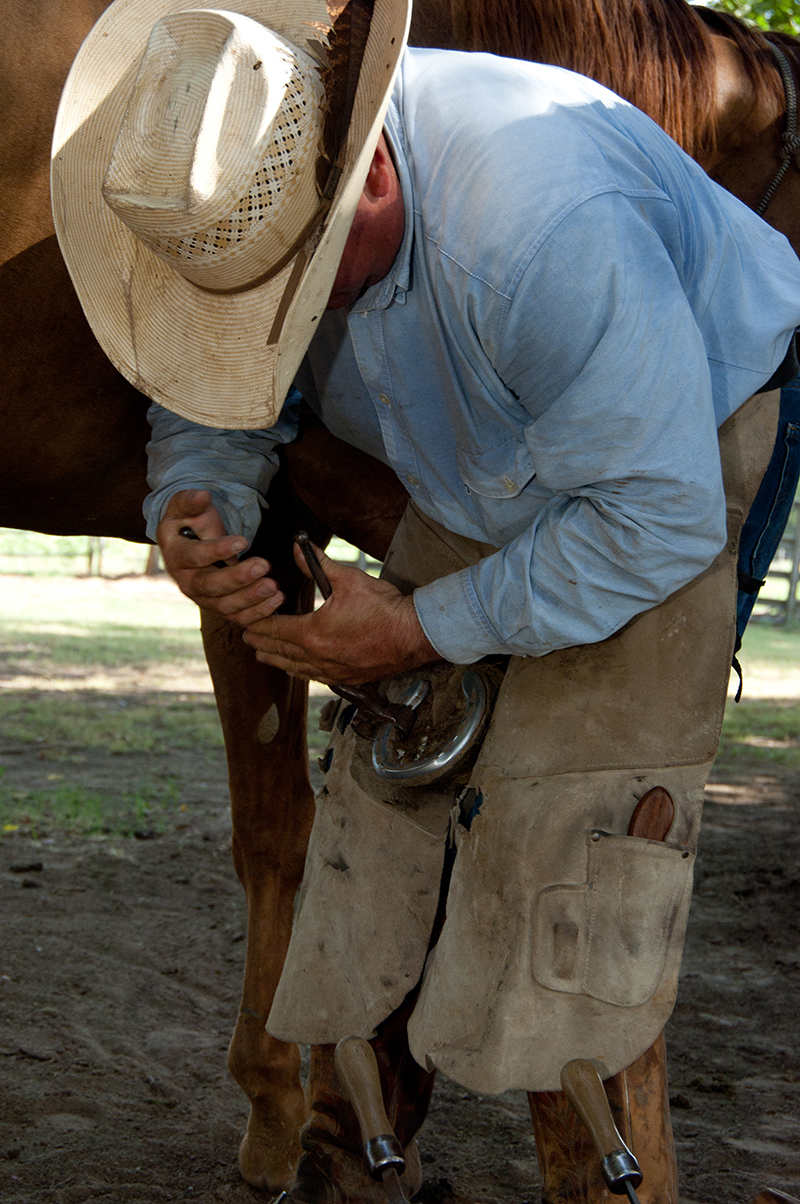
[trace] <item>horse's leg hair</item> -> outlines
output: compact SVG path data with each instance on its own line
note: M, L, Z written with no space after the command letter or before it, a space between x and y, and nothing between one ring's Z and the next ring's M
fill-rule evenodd
M297 1046L276 1041L264 1030L291 933L293 902L300 881L313 813L313 797L308 774L306 742L307 684L258 662L236 625L203 613L203 640L216 694L228 760L233 829L232 846L234 865L246 895L248 921L246 957L241 1006L228 1054L229 1070L250 1101L250 1118L239 1156L241 1173L250 1184L278 1192L290 1181L299 1152L298 1134L307 1112L300 1076L300 1058ZM280 480L270 494L270 506L255 549L268 557L287 595L286 608L297 613L313 606L313 590L291 562L291 534L299 516Z

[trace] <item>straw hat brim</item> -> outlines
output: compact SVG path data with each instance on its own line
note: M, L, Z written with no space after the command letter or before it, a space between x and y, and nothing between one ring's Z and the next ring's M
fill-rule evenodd
M250 289L232 294L211 293L192 284L148 249L114 214L102 198L101 186L150 29L162 15L187 8L219 8L225 5L188 0L116 0L92 29L77 56L64 89L55 127L51 179L54 220L61 250L87 318L100 344L116 368L144 394L182 416L206 425L239 429L269 426L276 420L285 396L326 305L382 125L407 34L411 0L376 0L348 131L342 174L329 212L301 250L276 275ZM235 10L258 20L301 48L331 23L323 0L236 0Z

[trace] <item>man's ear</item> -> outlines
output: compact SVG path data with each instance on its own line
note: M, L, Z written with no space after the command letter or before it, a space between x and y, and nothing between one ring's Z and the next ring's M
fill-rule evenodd
M375 150L365 183L364 192L369 200L375 201L385 198L391 193L396 177L394 165L384 136L382 133Z

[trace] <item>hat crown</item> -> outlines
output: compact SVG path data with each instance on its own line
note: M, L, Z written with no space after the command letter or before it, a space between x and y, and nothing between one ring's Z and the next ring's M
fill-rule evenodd
M274 424L302 358L323 314L369 169L407 37L411 0L112 0L81 47L62 95L54 135L52 170L53 215L62 252L90 325L112 362L137 389L184 417L219 427L250 428ZM229 84L215 92L216 69L235 44L226 31L254 51L249 70L258 76L262 33L236 17L240 14L285 41L293 70L259 160L259 127L248 125L245 139L230 118L234 98L251 87L237 55ZM206 100L176 124L163 116L175 87L182 61L188 78L176 97L185 100L187 82L204 79L197 92ZM170 23L160 35L166 47L159 71L143 52L155 24L169 16ZM214 21L216 49L189 49L200 23ZM250 145L238 171L226 166L228 153L236 143ZM223 181L235 197L221 219ZM273 105L268 93L251 106L262 114ZM218 219L205 225L200 206L213 199L207 211ZM200 10L173 24L172 18L189 8ZM171 159L171 174L159 183L159 174ZM200 160L203 142L217 151ZM184 147L177 146L178 129L186 130ZM140 69L143 77L133 99L132 90ZM252 117L249 100L242 121ZM220 91L227 100L210 103Z
M260 23L241 14L219 10L182 10L163 17L152 29L103 182L103 198L121 220L157 254L190 279L209 288L242 287L278 268L319 211L315 166L323 113L324 91L314 60Z

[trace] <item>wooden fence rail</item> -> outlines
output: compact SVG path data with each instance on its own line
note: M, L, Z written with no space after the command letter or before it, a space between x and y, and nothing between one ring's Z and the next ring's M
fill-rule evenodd
M798 582L800 581L800 498L794 503L784 536L767 575L767 586L764 592L771 595L777 591L770 588L770 584L780 583L779 593L783 594L785 588L785 597L777 597L759 598L758 611L764 613L774 621L782 622L790 625L797 621L800 608L797 597Z

